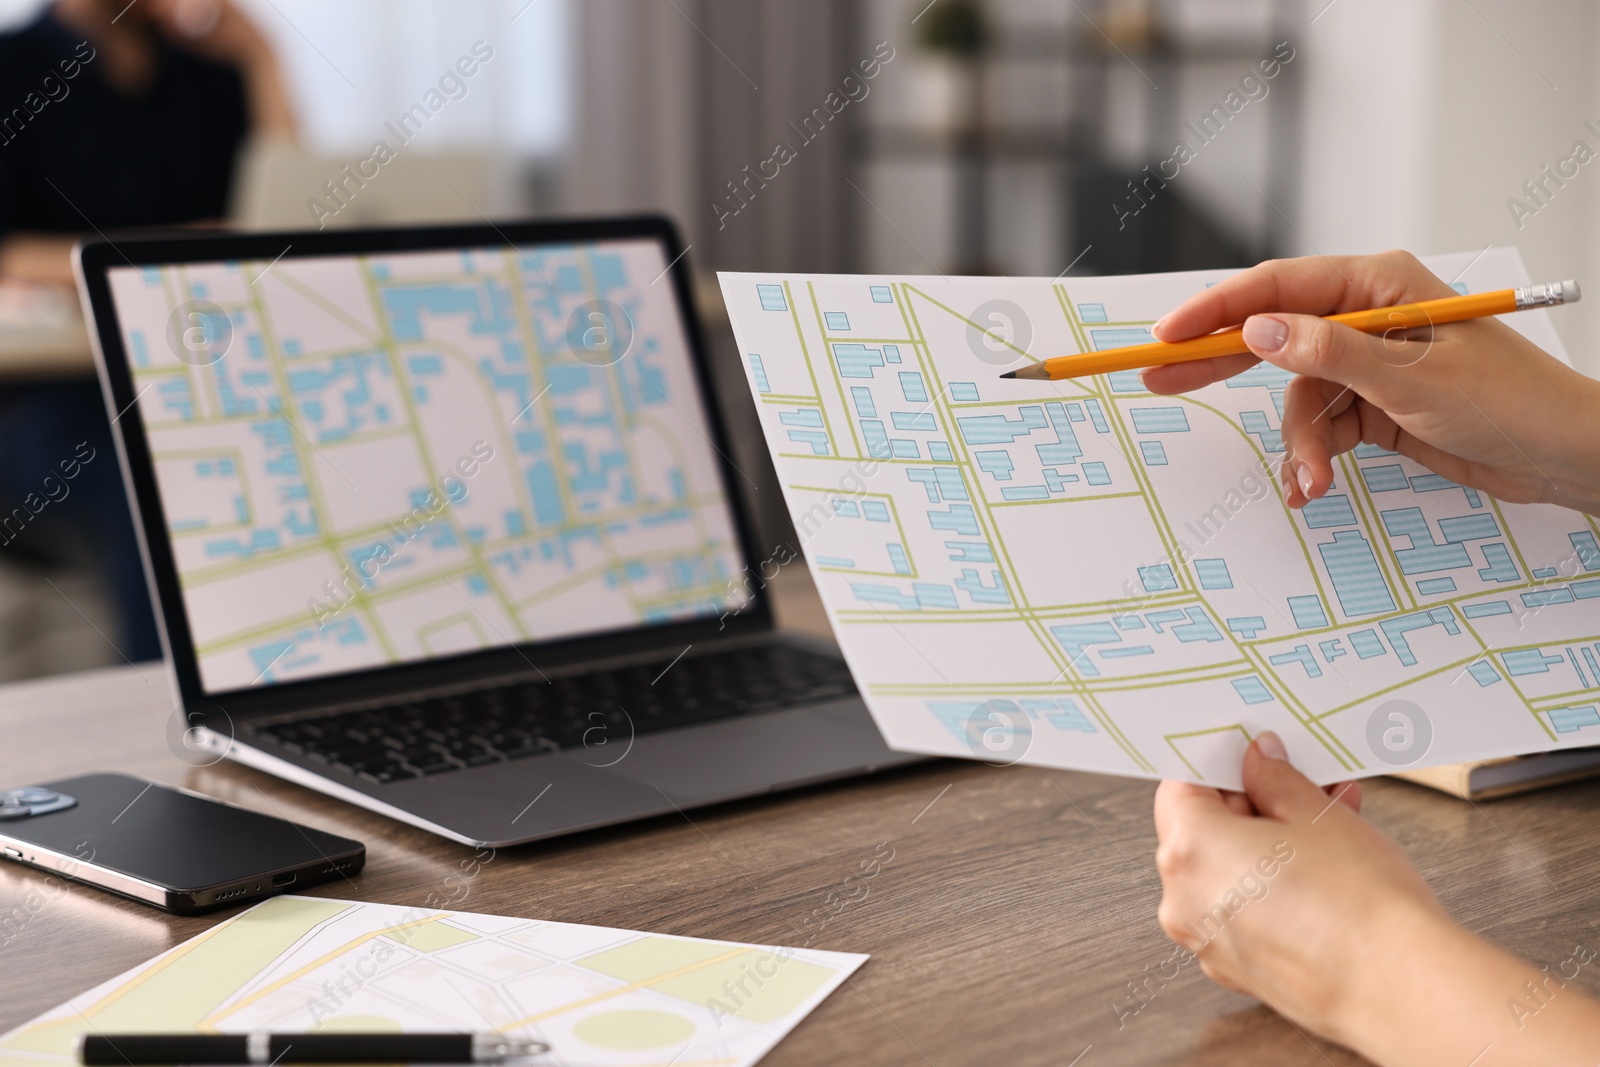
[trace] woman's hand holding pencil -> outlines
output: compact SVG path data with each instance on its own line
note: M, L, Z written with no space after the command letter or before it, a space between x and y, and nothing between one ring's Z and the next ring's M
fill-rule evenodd
M1376 335L1321 317L1455 297L1454 291L1407 252L1370 256L1301 258L1260 263L1196 295L1155 323L1154 334L1163 343L1181 342L1243 323L1240 339L1249 352L1153 366L1142 375L1146 389L1170 396L1229 378L1263 360L1298 375L1285 395L1283 434L1289 456L1281 469L1288 503L1296 508L1326 492L1334 477L1332 458L1364 440L1413 459L1443 476L1511 502L1549 502L1600 515L1600 383L1571 369L1495 318L1483 317Z

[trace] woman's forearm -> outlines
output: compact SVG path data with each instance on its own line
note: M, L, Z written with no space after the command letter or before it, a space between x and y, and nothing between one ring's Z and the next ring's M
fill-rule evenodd
M1380 1064L1431 1067L1496 1067L1600 1063L1600 1006L1573 981L1581 972L1600 966L1594 949L1580 942L1566 947L1559 957L1536 966L1500 950L1439 915L1402 910L1379 921L1388 936L1370 939L1383 946L1368 965L1368 973L1351 983L1348 1001L1339 1008L1335 1038Z
M76 237L21 233L0 239L0 278L46 284L73 286L71 253Z
M1549 430L1563 441L1555 469L1545 475L1553 484L1551 502L1593 515L1600 515L1600 381L1573 371L1571 388L1552 398L1549 414Z

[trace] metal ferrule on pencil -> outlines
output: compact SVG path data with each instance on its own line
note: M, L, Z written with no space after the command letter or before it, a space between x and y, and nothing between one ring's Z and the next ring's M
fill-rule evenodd
M1518 287L1513 290L1517 310L1574 303L1580 299L1581 292L1577 283L1571 279L1556 283L1547 283Z

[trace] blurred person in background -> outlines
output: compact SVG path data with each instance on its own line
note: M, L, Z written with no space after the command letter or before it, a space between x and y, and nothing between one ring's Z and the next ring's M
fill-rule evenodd
M225 216L239 151L248 138L293 140L297 131L276 58L263 34L229 0L58 0L27 25L0 36L0 279L72 287L71 246L83 236L115 238L118 230L215 222ZM120 622L119 652L134 662L162 656L104 406L97 383L67 378L0 385L0 517L31 501L38 511L5 548L45 565L91 557L102 573ZM65 460L82 460L91 454L62 498L38 508L42 481Z

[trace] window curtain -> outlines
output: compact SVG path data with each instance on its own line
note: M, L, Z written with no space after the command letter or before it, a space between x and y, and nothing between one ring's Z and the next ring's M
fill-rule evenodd
M667 211L684 229L694 262L702 269L848 270L853 252L849 231L859 197L845 180L855 116L847 113L807 142L798 127L835 89L857 59L853 5L842 0L586 0L573 6L575 120L564 199L575 209L588 212L649 209ZM769 162L780 141L794 149L793 159L780 165Z

